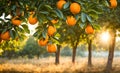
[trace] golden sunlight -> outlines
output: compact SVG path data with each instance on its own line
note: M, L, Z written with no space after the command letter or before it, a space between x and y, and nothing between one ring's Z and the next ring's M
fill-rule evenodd
M105 42L109 42L110 38L110 36L109 32L103 32L101 35L101 41Z

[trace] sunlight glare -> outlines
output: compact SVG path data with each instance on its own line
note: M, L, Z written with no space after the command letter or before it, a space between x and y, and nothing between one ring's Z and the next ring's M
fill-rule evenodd
M101 41L106 42L108 42L110 38L110 36L109 32L103 32L101 35Z

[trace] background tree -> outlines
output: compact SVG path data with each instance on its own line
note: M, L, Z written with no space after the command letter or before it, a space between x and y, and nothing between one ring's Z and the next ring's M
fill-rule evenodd
M28 58L32 58L36 56L39 60L39 58L40 56L46 52L46 49L39 46L38 43L34 38L35 37L30 36L28 40L27 40L25 45L21 51L20 52L21 56L24 56L22 57L27 56Z
M118 0L117 3L118 4L116 8L116 6L114 7L113 5L113 8L105 8L104 11L103 15L102 15L98 21L98 24L101 20L103 24L104 23L108 22L108 24L102 25L100 25L105 27L102 29L105 29L109 31L111 38L110 39L109 48L109 52L108 59L106 67L106 72L110 73L110 72L112 69L112 65L114 54L115 43L116 37L117 36L116 32L119 31L120 26L119 28L120 24L119 26L120 22L119 23L120 18L118 17L119 15L119 13L118 13L120 9L119 7L120 7L119 3L120 5L120 1ZM112 6L112 2L107 1L109 2L107 3L110 3L109 6ZM101 18L106 18L104 20ZM115 19L112 19L113 18Z

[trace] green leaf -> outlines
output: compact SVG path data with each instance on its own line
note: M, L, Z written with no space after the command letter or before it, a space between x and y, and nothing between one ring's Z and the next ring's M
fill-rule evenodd
M68 8L70 3L68 2L64 4L63 9L64 9Z
M32 35L35 37L37 37L38 33L39 32L36 32Z
M89 22L93 22L92 21L91 17L87 15L87 19Z
M35 37L40 38L42 36L42 32L39 30L38 30L32 35Z
M60 44L58 40L56 40L58 39L54 37L52 38L51 39L52 43L59 44Z
M95 12L90 12L89 15L90 16L94 19L98 19L98 14L94 13Z
M14 30L10 30L10 37L11 35L12 39L15 39L15 35L16 37L15 32Z
M45 11L40 11L40 13L45 14L49 14L49 12Z
M76 20L79 20L81 18L79 17L81 16L77 15L75 16Z
M6 32L7 30L7 28L3 30L2 33L2 34Z
M46 32L42 32L42 35L45 39L46 37Z
M16 6L17 5L13 5L12 8L12 10L15 10Z
M82 12L81 15L81 20L83 23L86 22L86 14Z
M58 39L62 36L58 33L56 33L54 37Z
M47 18L48 20L52 20L54 18L48 17Z
M100 30L100 25L96 24L94 24L92 25L94 29L99 30Z
M44 6L51 10L53 9L50 5L46 5Z
M40 24L44 22L43 21L41 17L38 17L38 20Z
M29 30L27 25L20 25L24 28L25 32L30 33L30 30Z
M86 24L85 23L82 23L78 25L83 29L84 28Z
M101 14L102 12L103 11L97 8L93 9L89 9L88 12L93 12L97 14Z
M17 27L18 31L20 31L21 33L25 33L24 32L23 28L19 27L18 29Z
M58 9L56 9L55 12L57 16L61 19L65 18L64 17L62 12Z
M109 7L109 2L106 0L105 0L104 5L108 7Z

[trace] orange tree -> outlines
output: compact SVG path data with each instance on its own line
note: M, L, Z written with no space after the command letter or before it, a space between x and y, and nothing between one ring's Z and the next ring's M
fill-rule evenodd
M9 59L18 57L18 54L20 50L22 50L24 43L23 41L25 40L17 39L13 39L15 40L9 39L11 40L7 41L2 40L0 44L0 48L1 52L0 50L1 57L5 57L9 58ZM22 40L22 44L21 42Z
M109 3L108 4L109 8L104 8L104 13L103 14L98 21L99 22L103 21L101 22L103 23L108 22L108 24L104 25L100 25L103 27L107 30L109 31L110 35L111 36L109 41L111 41L107 44L109 44L109 52L108 59L106 67L106 71L109 72L112 70L112 64L114 55L114 51L115 45L116 36L120 35L116 33L116 32L120 30L119 27L120 29L120 21L119 23L120 18L119 16L120 16L119 12L120 10L120 0L116 1L118 0L111 0L107 2ZM104 18L106 19L103 19Z
M64 28L65 25L68 29L66 30L70 29L75 32L78 30L82 31L81 30L81 28L84 29L89 22L92 27L93 25L95 29L96 26L93 24L91 23L95 22L93 21L97 19L99 14L101 14L102 10L102 6L104 5L99 4L103 1L85 1L87 0L79 1L58 1L52 0L56 3L54 4L48 4L50 5L49 7L51 8L51 12L50 16L48 13L49 16L45 17L43 17L47 19L42 23L40 24L42 25L37 25L39 26L35 29L37 30L35 34L33 35L36 37L40 38L40 40L45 39L46 37L47 34L50 38L49 39L50 41L52 37L54 37L56 31L57 34L59 28L60 29L63 31L65 30L60 28ZM77 35L76 34L80 34L76 37L80 38L79 37L81 33L78 33L80 32L74 34L74 32L73 34L70 30L69 32L66 33L69 33L70 32L73 38ZM54 25L55 22L58 22L57 25ZM62 36L65 34L63 32L63 35L60 31L61 35ZM61 40L65 38L66 37L61 37L63 38ZM77 29L74 27L78 27ZM44 40L44 41L45 42L47 40ZM48 41L48 42L52 43L49 41ZM78 40L77 44L79 42ZM44 29L39 29L42 28ZM91 35L91 30L90 33ZM45 45L47 44L46 42ZM75 44L74 46L76 47ZM68 36L70 36L69 34ZM57 29L54 29L55 28Z
M37 29L36 27L36 33L35 31L34 36L40 39L40 40L46 38L46 35L50 36L48 37L53 37L57 29L63 27L60 25L64 24L68 24L68 27L74 27L75 25L78 26L78 25L84 29L87 24L87 23L91 23L95 20L97 19L99 13L100 15L102 7L100 6L103 6L99 3L103 1L94 1L96 0L89 1L85 0L79 1L70 0L72 1L60 1L56 0L48 1L39 0L33 1L32 0L18 1L5 0L2 2L0 2L1 8L0 14L5 13L5 15L11 15L12 17L12 19L8 19L9 21L7 23L1 20L2 22L1 29L0 34L1 32L1 39L5 40L2 38L4 33L7 31L7 38L9 39L11 36L13 39L15 38L20 35L19 34L18 32L24 32L24 29L26 32L30 32L29 31L27 28L27 23L29 23L33 25L39 21ZM58 26L54 25L55 21L56 22L59 21ZM46 44L44 45L48 44L46 43L47 41L45 40L46 42L42 41ZM20 24L23 22L25 22L24 24ZM92 23L91 26L93 26Z
M67 37L72 36L72 39L73 38L77 36L79 38L82 32L77 32L77 30L78 30L82 31L82 29L84 30L87 25L89 24L94 28L96 28L96 25L93 24L95 20L99 17L99 14L101 14L104 4L107 1L97 0L98 1L94 0L89 1L87 0L61 0L50 0L52 1L44 0L34 0L36 1L30 0L21 0L23 1L15 0L5 0L1 2L0 3L0 10L1 8L0 14L5 13L5 15L11 15L12 17L12 19L8 19L8 22L3 22L5 21L1 20L2 22L0 26L1 31L0 29L1 39L4 40L9 40L10 37L14 38L13 39L19 36L20 36L19 32L25 32L23 31L29 32L28 28L27 23L29 23L32 25L36 24L38 21L38 26L36 29L36 33L35 31L34 36L38 38L39 40L40 45L45 45L48 47L47 43L48 44L52 45L54 40L51 39L55 36L54 35L58 32L58 29L63 27L63 25L68 25L67 28L73 30L68 32L73 33L68 35L69 36ZM59 23L57 25L53 25L57 22ZM7 32L7 34L6 35L2 35L5 34L5 33ZM78 33L76 35L75 31L76 32ZM46 36L49 36L47 39ZM2 37L7 36L4 38ZM77 39L76 39L77 41L79 40ZM78 42L76 43L75 41L76 45ZM56 50L53 51L56 52ZM24 22L23 24L21 23ZM61 35L63 35L62 33ZM71 40L70 38L69 40ZM74 43L73 41L72 43ZM76 28L77 26L77 29ZM91 35L91 32L90 33Z

